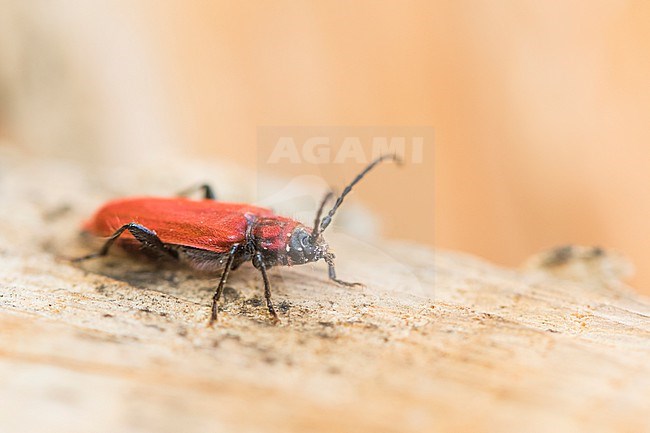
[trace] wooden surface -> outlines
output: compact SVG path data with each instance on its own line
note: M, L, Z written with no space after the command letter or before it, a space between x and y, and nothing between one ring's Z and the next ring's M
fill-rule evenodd
M137 263L120 255L78 266L64 260L89 248L77 236L78 224L101 198L127 189L130 179L103 171L85 172L64 162L33 162L5 152L0 161L0 432L212 432L359 432L650 431L650 301L636 295L618 280L621 259L609 253L591 256L582 250L560 263L534 258L526 271L503 269L464 255L397 243L368 244L342 235L327 237L337 253L340 277L366 282L366 289L348 289L329 284L323 264L273 270L270 275L282 324L272 327L264 308L260 277L249 265L231 275L218 327L206 327L215 277ZM139 180L143 189L184 178L177 172L164 182L161 175Z

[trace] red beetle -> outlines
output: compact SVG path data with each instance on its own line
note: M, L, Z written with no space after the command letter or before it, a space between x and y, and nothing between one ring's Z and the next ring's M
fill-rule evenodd
M206 271L221 271L221 278L213 298L210 324L217 320L218 304L230 270L236 269L243 263L249 261L261 272L264 283L267 306L274 322L279 320L272 303L270 285L266 270L274 266L292 266L324 259L328 265L329 278L339 284L346 286L362 285L337 279L334 264L334 257L322 235L346 196L365 174L382 161L388 159L401 162L395 155L384 155L371 162L343 191L321 222L321 216L325 205L332 196L331 192L325 196L317 212L313 228L309 228L292 219L275 215L272 210L246 204L217 202L211 188L204 184L205 198L201 200L191 200L183 197L169 198L146 197L120 199L109 202L99 209L85 225L84 230L96 236L109 237L100 251L74 260L79 261L106 255L116 240L125 247L138 242L143 250L187 264L196 269Z

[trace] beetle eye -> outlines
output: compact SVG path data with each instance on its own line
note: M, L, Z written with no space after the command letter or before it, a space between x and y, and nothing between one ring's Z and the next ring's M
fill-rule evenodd
M287 252L293 264L300 264L318 260L320 257L318 256L319 248L310 237L310 233L301 228L299 228L293 232L291 237L287 246Z

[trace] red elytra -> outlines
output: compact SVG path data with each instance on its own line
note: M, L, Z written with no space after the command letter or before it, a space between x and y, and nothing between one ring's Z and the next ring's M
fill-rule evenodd
M345 197L360 180L374 167L382 161L388 159L401 162L395 155L383 155L367 165L343 191L325 217L321 220L324 207L333 194L329 192L321 203L312 229L294 220L274 214L272 210L247 204L228 203L216 201L210 187L205 184L205 200L191 200L183 197L169 198L145 197L120 199L109 202L102 206L84 226L84 230L95 236L108 238L99 252L75 259L79 261L106 255L113 243L130 244L139 242L142 248L148 251L204 271L221 271L220 281L213 298L210 325L217 319L218 303L230 271L249 261L261 272L264 282L267 307L275 324L279 321L271 300L270 285L266 270L273 266L291 266L324 259L328 265L329 278L339 284L347 286L362 285L343 281L337 278L334 263L334 256L322 236Z
M207 199L198 201L180 197L174 198L140 197L114 200L107 203L84 225L84 230L97 236L106 237L113 235L116 230L129 223L135 223L153 230L163 243L195 248L217 253L227 253L234 244L242 243L246 240L247 228L253 216L256 222L252 236L262 241L262 247L275 250L286 247L286 237L300 224L292 219L276 215L269 209L246 204L228 203ZM127 231L121 237L135 239L132 234Z

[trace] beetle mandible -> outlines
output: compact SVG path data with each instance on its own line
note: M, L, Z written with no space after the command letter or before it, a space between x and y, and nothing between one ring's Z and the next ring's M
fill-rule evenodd
M263 278L266 303L273 322L278 324L279 320L271 299L271 290L267 270L274 266L289 266L315 262L322 259L327 263L329 279L343 286L354 286L363 284L346 282L337 278L334 262L335 257L322 235L330 224L333 217L351 190L367 173L384 160L402 161L395 155L383 155L371 162L347 185L326 215L321 219L326 204L334 195L329 191L321 202L311 229L292 219L274 214L272 210L246 204L220 202L216 200L212 188L208 185L202 185L204 200L193 200L183 197L166 198L152 197L139 197L113 200L101 207L84 225L84 230L95 236L108 238L98 252L74 259L81 261L106 255L117 240L123 247L139 243L141 248L156 254L188 265L197 270L216 272L221 271L220 280L212 300L210 325L218 319L218 303L230 272L249 260L259 270Z

